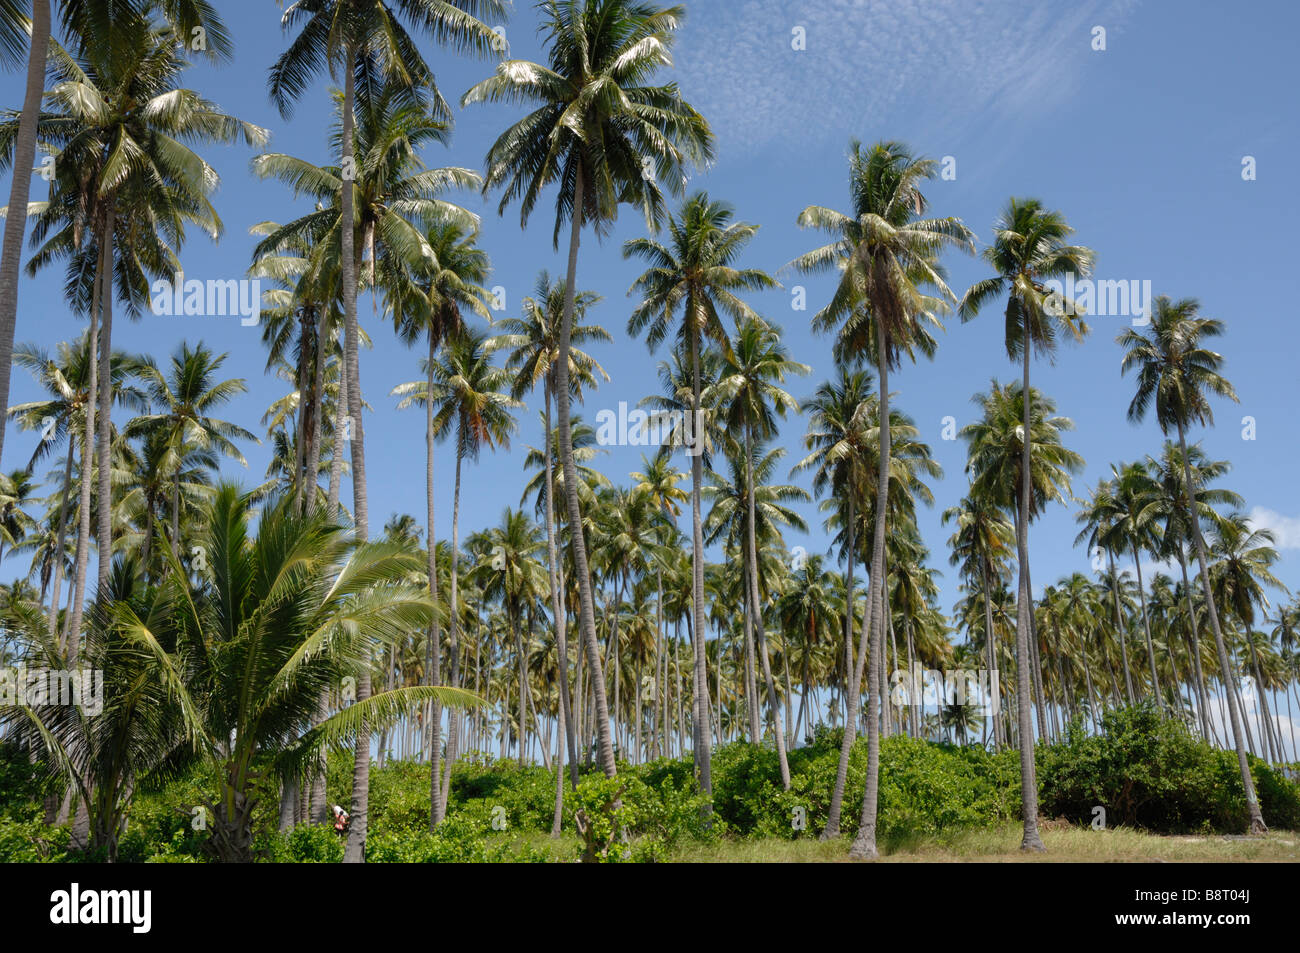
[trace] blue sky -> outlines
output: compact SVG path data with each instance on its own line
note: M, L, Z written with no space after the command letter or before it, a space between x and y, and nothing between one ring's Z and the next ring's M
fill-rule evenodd
M1062 8L1021 0L935 0L695 3L680 36L672 78L715 128L718 160L689 184L735 204L739 218L762 225L747 264L774 271L819 241L794 223L808 203L847 208L845 156L849 140L901 139L926 156L955 158L957 178L930 184L933 212L960 217L987 243L995 216L1009 195L1035 196L1063 212L1097 254L1097 278L1150 280L1156 294L1200 297L1204 311L1228 324L1220 345L1242 406L1218 405L1218 428L1201 437L1212 456L1233 462L1228 485L1242 494L1259 522L1279 531L1280 577L1291 584L1300 568L1300 505L1293 494L1300 427L1295 415L1297 331L1279 288L1289 270L1284 225L1300 212L1293 160L1300 150L1293 106L1299 71L1291 47L1300 18L1291 2L1216 3L1092 0ZM970 421L973 393L1017 374L1003 350L1000 308L965 324L951 319L935 359L891 376L898 406L915 418L946 472L920 525L943 576L943 607L959 597L938 515L964 493L964 445L941 439L944 416ZM1034 366L1035 381L1078 426L1068 443L1088 461L1074 488L1082 495L1114 463L1157 452L1161 439L1154 422L1132 427L1124 416L1133 385L1120 377L1116 335L1128 319L1097 316L1090 339ZM281 119L266 98L266 69L285 46L276 3L236 0L220 5L238 44L233 65L195 68L187 80L229 111L272 130L270 149L326 162L326 82L320 83L289 122ZM376 344L362 355L362 385L374 412L365 420L373 528L398 511L423 516L423 416L394 410L391 387L418 375L416 355L398 344L364 299L359 311ZM612 379L589 397L585 417L656 391L655 356L626 334L627 290L640 269L620 256L621 243L644 232L640 218L626 213L604 244L585 235L578 284L605 296L590 316L611 330L615 342L593 348ZM280 186L251 176L247 148L220 148L206 153L223 178L215 200L227 228L218 244L193 234L181 255L187 278L238 278L247 268L253 243L248 226L266 219L284 221L307 210ZM288 387L266 376L259 332L231 318L146 316L137 323L115 322L115 345L164 358L184 339L228 352L227 373L247 378L249 389L223 415L257 432L264 409ZM498 218L495 200L466 194L461 201L484 217L481 238L513 316L541 268L563 273L544 207L524 231L514 207ZM828 298L831 279L781 275L785 288L753 296L754 307L784 328L793 356L814 368L789 386L800 398L832 374L829 341L810 334L807 319ZM461 532L498 521L503 507L519 505L523 448L540 441L539 399L531 401L511 449L467 466ZM84 326L61 303L59 274L50 272L22 286L17 340L52 347ZM451 147L426 154L428 165L480 168L487 146L517 113L504 106L458 109ZM1086 553L1073 549L1073 510L1057 506L1033 527L1031 543L1037 586L1089 566ZM426 48L445 96L454 101L490 67ZM506 30L514 58L543 57L532 4L518 4ZM450 536L452 454L444 447L439 455L439 537ZM226 466L227 475L251 484L263 478L269 447L245 447L250 467ZM950 285L959 292L985 273L978 259L950 257ZM638 466L637 447L609 452L599 465L616 481ZM6 469L26 461L38 435L12 432L6 442ZM819 552L827 546L815 505L803 508L813 532L787 541ZM804 421L795 419L783 431L789 464L800 457ZM21 102L21 73L0 74L0 104ZM10 403L34 398L31 380L16 373ZM791 310L791 285L806 285L810 310ZM1257 179L1242 180L1242 157L1255 157ZM1256 440L1242 440L1242 416L1256 420ZM1092 49L1097 26L1105 28L1105 51ZM792 49L795 27L802 27L805 49Z

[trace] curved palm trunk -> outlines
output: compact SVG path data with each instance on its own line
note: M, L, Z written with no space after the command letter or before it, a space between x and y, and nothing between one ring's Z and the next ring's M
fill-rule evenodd
M1028 570L1029 566L1028 530L1031 474L1031 424L1032 398L1030 388L1031 333L1026 315L1023 342L1023 417L1022 468L1016 528L1018 556L1017 641L1017 697L1022 794L1022 811L1024 826L1021 850L1041 852L1045 850L1038 829L1038 813L1031 687L1030 614L1032 610L1032 594L1029 588Z
M349 384L345 360L340 367L338 393L336 402L331 464L327 492L327 510L333 519L341 518L340 502L344 445L344 436L348 429L347 421L349 410L348 392Z
M434 471L435 459L434 404L433 400L436 350L434 334L430 333L428 344L425 411L426 415L426 499L427 523L427 569L430 598L436 602L439 596L436 554L435 491ZM445 815L441 788L442 746L441 732L442 706L436 699L430 703L427 725L429 736L430 786L430 829L435 828ZM427 633L425 674L426 684L437 685L441 683L441 629L435 613Z
M781 774L783 790L790 790L790 771L787 758L785 734L781 712L770 664L760 603L755 525L756 517L756 506L751 453L752 435L747 427L746 435L747 527L746 537L750 606L775 732L775 738Z
M543 385L544 407L544 468L548 566L552 596L552 609L556 632L560 730L567 746L571 785L576 788L578 781L578 769L574 723L570 713L570 702L568 670L567 617L558 553L556 519L553 496L552 430L551 423L551 381L549 372ZM557 834L562 810L562 785L558 794L555 823ZM556 763L562 768L565 759L561 758Z
M1206 552L1198 515L1191 499L1193 484L1183 425L1179 420L1178 425L1179 444L1184 467L1185 491L1189 497L1188 511L1192 528L1203 592L1214 638L1220 669L1224 676L1225 692L1235 748L1243 784L1250 822L1250 833L1255 834L1266 833L1268 829L1262 816L1248 762L1242 728L1242 718L1236 695L1231 688L1232 672L1209 578Z
M45 86L45 71L50 35L51 9L49 0L32 0L31 43L27 66L23 103L14 144L11 186L0 260L0 457L3 452L16 325L20 268L36 143L38 119Z
M108 269L102 293L103 298L99 346L97 431L98 477L97 538L98 544L97 591L103 590L108 580L112 557L112 506L111 483L112 465L111 412L113 397L111 370L112 345L111 340L113 309L113 247L115 223L115 197L111 193L105 200L107 206L105 226L101 241L108 248Z
M865 792L858 830L850 850L850 856L861 859L878 858L876 839L879 787L880 727L880 710L886 700L880 692L884 627L883 617L885 544L891 447L889 410L888 353L883 324L877 320L877 345L879 378L880 440L876 508L871 567L871 578L868 595L869 639L862 652L870 654L868 681L870 688L867 707L868 760Z
M711 716L707 688L707 660L704 642L704 551L701 511L701 490L703 479L703 451L705 439L701 406L700 341L698 329L693 326L690 334L692 369L691 447L692 491L692 632L694 648L696 697L695 702L695 763L702 792L711 796ZM694 321L692 302L688 301L685 320Z
M556 389L561 462L563 469L572 548L579 593L579 622L590 668L590 682L594 698L597 744L601 766L607 776L614 777L616 768L611 738L607 697L595 624L594 604L577 485L578 478L573 454L569 391L569 370L570 346L575 299L577 260L583 216L583 172L579 161L576 177L569 252L566 276L566 288L556 369Z

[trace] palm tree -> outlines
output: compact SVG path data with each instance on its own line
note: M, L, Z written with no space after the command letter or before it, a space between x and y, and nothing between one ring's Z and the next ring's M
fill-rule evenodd
M1007 563L1013 543L1014 530L990 495L973 488L957 506L945 511L942 516L943 523L956 523L955 532L949 541L951 565L960 566L964 577L978 584L983 609L985 661L990 676L998 670L998 654L993 616L994 586L1001 589L1008 574ZM999 748L1005 743L1001 719L994 719L993 724L994 747Z
M427 344L425 393L434 393L438 352L445 342L464 333L463 309L468 309L490 322L489 292L481 286L490 271L487 255L475 245L476 233L466 233L455 221L432 226L426 237L433 257L420 281L421 300L404 309L395 309L398 334L410 343L422 335ZM427 552L428 587L432 599L439 593L436 557L434 450L436 439L434 402L425 400L426 484L426 509L430 543ZM443 819L444 804L441 789L441 709L435 700L430 716L431 829ZM436 615L431 622L426 648L425 684L439 684L441 680L441 631Z
M206 35L205 56L215 62L231 57L231 40L216 10L201 0L168 0L164 3L106 3L93 0L64 0L59 9L63 30L76 53L112 51L115 38L147 32L153 12L161 13L175 36L189 38L197 27ZM19 60L24 46L28 48L23 103L13 137L11 190L7 209L27 209L50 48L51 10L50 0L33 0L31 21L24 22L20 5L6 4L0 15L0 59L9 66ZM3 450L17 312L19 271L26 220L20 213L6 216L0 264L0 456Z
M703 118L681 98L675 85L644 86L658 70L671 65L671 45L686 11L681 6L658 8L633 0L545 0L541 7L549 49L547 66L520 60L499 64L495 75L466 91L461 105L486 102L523 103L537 107L496 139L486 158L485 190L504 187L500 212L514 199L521 200L521 226L526 224L544 187L558 182L553 242L557 248L566 218L571 227L556 375L560 451L571 527L582 526L570 422L569 355L577 289L577 259L582 229L591 224L600 236L608 232L621 204L639 205L651 229L665 216L661 179L673 195L682 193L686 162L713 158L712 136ZM601 766L609 777L617 772L608 724L608 708L596 634L594 601L583 533L573 531L571 539L579 593L579 617L593 681Z
M777 433L777 420L798 407L797 401L779 386L790 374L808 374L809 367L792 360L781 342L779 329L758 320L747 320L740 324L730 347L726 349L720 377L709 400L721 403L720 419L729 432L738 431L744 435L740 453L745 463L744 481L746 502L744 557L747 579L748 606L751 615L775 726L778 754L784 789L789 789L789 768L785 750L784 735L770 663L758 589L758 553L755 537L755 480L752 467L756 442L773 439Z
M1008 295L1005 316L1005 344L1010 359L1021 358L1023 371L1021 393L1029 395L1023 406L1023 458L1016 525L1019 572L1017 603L1017 690L1021 738L1020 747L1024 827L1021 850L1044 851L1037 823L1037 793L1032 726L1029 709L1030 689L1029 653L1032 600L1029 578L1028 527L1031 495L1032 393L1030 386L1031 350L1052 355L1061 332L1079 340L1088 330L1075 303L1052 291L1044 283L1071 275L1082 277L1090 273L1094 254L1088 248L1065 243L1072 230L1059 212L1046 210L1037 199L1011 199L994 228L994 242L983 253L996 275L977 282L964 294L959 309L964 321L974 317L983 305L1004 293Z
M543 494L553 618L556 630L560 716L564 723L572 786L577 788L578 772L575 725L570 708L568 661L567 618L558 549L553 467L555 442L552 436L551 410L566 292L563 282L553 282L545 270L536 279L535 296L524 298L522 319L507 318L498 323L499 332L490 343L493 349L508 349L506 368L515 374L510 393L518 400L540 383L543 391ZM595 386L597 373L607 381L609 377L594 359L574 345L594 340L612 340L603 326L583 324L587 310L599 302L600 296L588 290L574 294L574 325L570 328L569 369L570 400L578 398L584 385ZM562 810L562 786L558 786L556 824Z
M726 352L731 346L719 312L731 315L739 325L749 321L762 326L762 320L735 293L773 287L775 281L762 270L737 268L736 261L757 232L757 226L735 221L733 208L700 192L691 196L668 225L669 245L648 237L631 240L624 245L624 258L640 258L650 265L628 291L641 299L628 321L628 333L634 336L644 333L653 352L671 330L679 306L682 312L677 334L680 353L689 356L692 391L686 430L694 443L687 448L692 460L693 630L696 634L697 744L695 761L703 792L711 793L708 705L702 701L707 693L703 682L704 632L704 543L700 502L704 463L701 448L703 410L700 353L706 338Z
M1211 739L1213 730L1207 713L1208 695L1201 665L1200 633L1201 615L1193 604L1193 591L1187 571L1187 548L1192 539L1190 512L1187 508L1188 500L1193 500L1201 519L1214 519L1216 506L1242 507L1245 501L1232 490L1209 485L1227 473L1230 467L1227 461L1211 461L1198 445L1189 447L1191 457L1188 467L1183 467L1182 452L1176 443L1166 440L1160 458L1148 457L1148 466L1156 482L1159 494L1155 502L1159 518L1163 523L1163 555L1172 554L1179 562L1186 616L1191 639L1191 653L1204 738ZM1185 477L1190 471L1196 484L1190 496L1185 489Z
M1184 470L1185 512L1198 514L1189 520L1198 560L1202 591L1214 638L1221 673L1227 678L1231 669L1210 576L1199 511L1192 502L1193 480L1186 440L1186 429L1196 423L1213 425L1213 414L1208 397L1210 393L1236 402L1236 394L1230 382L1219 373L1224 357L1204 346L1207 339L1222 335L1224 327L1220 320L1202 317L1196 299L1172 300L1162 295L1154 299L1152 320L1144 332L1128 328L1116 338L1125 351L1120 373L1137 371L1137 391L1128 409L1128 418L1135 423L1143 420L1154 402L1157 422L1165 435L1176 429ZM1255 792L1247 758L1242 719L1234 693L1228 692L1228 708L1252 833L1264 833L1267 829Z
M142 360L139 373L154 411L134 418L124 432L129 436L159 431L165 434L172 461L173 487L170 517L170 547L174 558L179 559L181 551L181 489L182 459L193 449L214 451L247 466L246 460L234 440L260 442L254 434L237 425L214 417L211 412L248 389L243 378L220 380L217 375L229 354L214 354L200 341L195 347L185 343L173 354L166 374L149 357Z
M1106 553L1109 567L1108 579L1114 584L1111 589L1116 638L1120 645L1126 695L1126 699L1131 706L1135 701L1132 676L1128 659L1126 635L1120 611L1119 575L1116 570L1114 556L1117 537L1113 529L1120 516L1118 502L1115 497L1113 481L1102 480L1097 483L1075 520L1083 526L1075 540L1076 545L1086 541L1091 553L1099 549Z
M444 344L442 359L429 367L422 358L421 367L425 372L425 379L398 385L391 394L404 398L398 403L398 410L433 403L432 427L435 438L446 439L455 428L456 460L453 501L449 619L450 685L458 688L460 651L459 594L459 524L462 463L465 459L476 462L482 449L509 448L509 438L518 425L511 411L523 405L505 392L510 383L508 373L491 363L486 335L464 325L459 333ZM455 759L455 725L449 735L446 772L441 782L442 810L444 815L449 794L450 768Z
M858 694L870 645L867 782L859 830L850 855L866 859L878 856L875 840L878 793L879 739L877 708L884 620L875 616L876 605L884 599L883 571L890 474L889 370L900 366L902 353L933 354L934 342L928 330L955 297L943 280L938 253L949 245L974 251L970 231L957 218L921 218L928 204L920 186L939 170L935 161L914 156L901 142L881 142L865 149L854 139L849 148L851 216L822 206L809 206L800 213L798 224L833 235L834 241L795 259L792 266L806 273L840 272L832 298L811 320L815 331L837 331L836 358L852 366L866 356L873 358L879 377L880 409L880 452L869 592L856 669L850 684L849 718L841 751L839 774L847 775L848 756L856 733ZM838 830L838 815L833 809L828 830ZM924 289L933 288L941 297L931 297Z
M1141 566L1141 557L1144 552L1157 552L1161 547L1160 531L1155 504L1159 488L1142 462L1121 466L1112 465L1111 496L1114 502L1113 513L1115 518L1105 542L1114 541L1113 549L1122 553L1126 548L1133 555L1153 691L1157 704L1163 704L1146 602L1146 595Z
M408 113L411 105L439 123L450 113L418 48L387 0L299 0L287 8L281 20L284 30L302 29L269 71L269 94L284 118L290 117L294 105L323 67L333 76L343 73L342 117L336 140L339 151L339 264L344 316L344 380L352 431L350 440L355 523L362 537L368 536L368 526L362 393L359 376L358 276L361 248L370 247L373 274L375 261L374 230L367 230L363 215L358 217L358 172L370 170L384 180L411 167L410 148L357 157L356 112L358 79L368 106L366 118L389 114L384 104L394 103L398 112ZM489 57L495 54L497 35L477 17L505 15L500 0L403 0L397 7L428 37L455 50ZM359 736L354 760L353 809L345 860L356 863L364 861L369 789L369 739ZM394 197L400 200L425 198L427 181ZM422 241L395 241L392 231L383 234L385 244L425 246ZM363 671L357 694L363 698L370 692L368 672Z
M49 95L53 110L41 118L44 135L59 150L50 201L36 204L34 238L42 243L28 267L30 272L58 258L69 258L69 289L74 300L89 300L99 311L96 425L99 463L97 492L102 500L111 500L112 319L114 299L124 298L129 316L137 317L148 293L150 276L172 281L180 271L178 256L187 223L196 225L216 240L224 227L208 197L219 186L219 176L187 143L220 144L243 140L247 145L260 146L270 137L267 130L229 115L193 90L178 87L182 73L190 64L169 22L151 23L151 10L143 8L144 23L131 13L111 20L106 33L82 44L77 56L55 56L55 84ZM98 586L107 582L112 551L111 505L98 507ZM96 248L103 264L98 290L87 285Z

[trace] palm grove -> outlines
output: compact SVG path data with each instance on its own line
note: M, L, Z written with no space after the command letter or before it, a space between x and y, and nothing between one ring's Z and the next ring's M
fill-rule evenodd
M1300 674L1300 604L1271 606L1275 539L1246 521L1225 461L1211 460L1195 441L1219 402L1237 399L1213 342L1225 329L1192 299L1156 298L1150 322L1119 335L1117 357L1133 391L1130 419L1154 417L1168 440L1084 492L1071 484L1085 463L1068 445L1072 423L1030 379L1035 361L1089 332L1083 312L1047 282L1091 273L1094 251L1075 242L1065 216L1034 199L1010 198L982 252L988 276L963 293L945 283L944 256L977 253L975 232L931 210L924 190L937 167L902 143L851 144L845 208L806 207L796 225L822 236L805 255L770 273L746 258L757 227L707 193L685 194L686 173L714 156L711 128L664 77L686 11L627 0L554 0L538 5L547 62L502 60L497 0L299 0L283 12L287 48L269 70L268 94L285 118L327 78L335 117L325 163L264 150L270 135L183 85L195 58L229 59L231 34L203 0L63 1L36 0L30 18L14 4L1 10L0 53L27 66L25 102L0 125L0 157L13 174L0 279L0 366L30 375L43 396L5 410L5 421L41 434L33 456L0 487L0 547L30 569L3 592L4 662L105 672L103 713L35 703L0 710L5 735L62 780L50 816L112 858L137 784L197 762L212 769L212 851L222 860L252 859L252 813L269 775L279 789L281 826L328 821L326 754L352 752L347 861L364 859L372 757L425 763L431 828L446 818L453 763L469 752L540 762L555 776L555 832L581 775L689 755L700 794L711 795L711 751L738 740L774 746L788 788L788 754L824 724L843 729L839 768L822 836L852 833L852 856L876 857L881 739L892 734L1019 751L1025 850L1040 850L1034 744L1062 739L1072 723L1097 732L1107 711L1144 703L1236 756L1252 831L1265 831L1247 755L1282 764L1297 759L1289 712ZM148 307L152 282L176 274L188 230L222 234L205 146L239 141L254 149L253 174L281 182L310 209L292 222L258 222L249 274L264 281L265 370L287 388L260 421L273 455L263 483L248 490L220 481L218 470L258 436L220 414L245 382L200 341L163 357L113 349L114 309L136 320ZM962 430L969 490L943 517L964 598L948 613L939 607L936 563L915 522L941 472L916 423L899 406L947 316L968 320L1001 309L1012 375L974 396L975 420ZM660 356L660 390L641 401L651 419L675 422L637 471L615 481L598 468L603 436L574 409L606 381L598 349L612 339L579 275L583 237L606 235L623 205L641 212L647 232L621 250L645 269L631 288L627 334ZM554 203L552 242L568 254L565 275L540 274L518 317L493 320L478 218L445 197L468 188L494 196L528 228L541 200ZM426 512L370 526L364 415L400 409L424 424ZM460 104L524 106L476 170L425 164L450 137L452 113L423 50L496 62ZM834 373L818 384L746 298L792 273L834 277L811 326L833 342ZM523 493L493 527L460 529L461 481L484 457L509 446L529 401L540 414L542 446L527 448ZM20 276L58 267L86 333L51 350L14 342ZM1073 507L1096 574L1076 573L1032 592L1029 524L1053 506ZM1002 672L993 705L898 694L893 673L915 669ZM394 334L412 349L412 380L388 394L366 393L359 358L371 335ZM810 478L832 549L792 559L782 531L805 529L796 474ZM865 732L868 774L856 825L842 821L850 750ZM781 428L803 427L804 459L783 460ZM451 539L434 541L435 506L451 505ZM56 161L31 199L36 146ZM454 447L454 473L434 473L435 446ZM363 294L375 302L368 330L358 320Z

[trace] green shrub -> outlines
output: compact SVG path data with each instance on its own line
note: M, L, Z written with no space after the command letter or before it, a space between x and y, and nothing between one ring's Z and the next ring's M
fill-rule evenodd
M55 863L69 860L69 829L65 826L48 826L40 819L27 820L23 821L0 817L0 863Z

